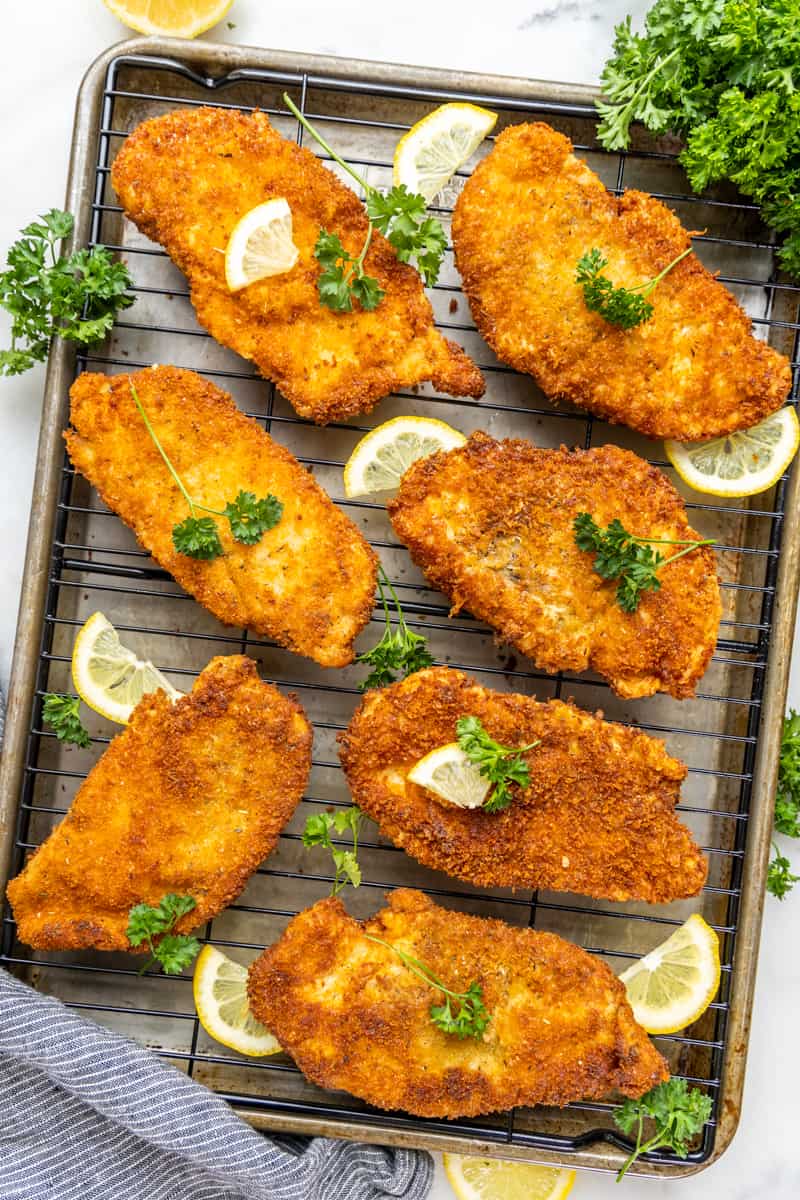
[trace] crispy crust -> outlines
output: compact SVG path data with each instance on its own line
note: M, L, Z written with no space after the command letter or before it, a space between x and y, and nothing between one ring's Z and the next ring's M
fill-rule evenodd
M324 1088L345 1090L382 1109L400 1110L419 1116L457 1118L539 1103L562 1106L577 1099L601 1099L614 1089L636 1098L669 1076L666 1064L634 1019L622 985L603 962L555 935L442 909L418 891L400 889L391 894L388 906L362 924L349 917L339 899L325 899L294 918L280 939L251 966L248 989L251 1009L275 1034L309 1080ZM454 991L479 981L491 1020L482 1040L459 1039L432 1026L428 1010L442 996L411 973L391 950L366 939L365 934L378 936L418 958Z
M418 272L398 260L392 246L375 232L365 265L387 294L374 312L336 313L320 304L316 286L320 268L313 251L321 227L338 234L349 252L359 254L369 225L361 201L314 154L277 134L264 113L246 114L220 109L177 111L144 122L131 134L112 165L112 183L129 218L151 239L161 243L188 279L198 320L219 342L253 361L264 376L274 382L299 413L321 424L371 410L382 396L430 379L438 390L455 395L480 396L485 388L481 374L461 348L439 335ZM226 285L223 251L238 220L253 207L274 197L285 197L292 211L294 241L301 255L293 270L232 293Z
M340 756L355 804L380 825L381 832L423 864L480 887L516 887L576 892L617 901L636 900L661 903L698 894L706 879L708 864L690 833L673 812L687 767L667 754L663 742L555 699L543 704L527 696L492 692L457 670L441 667L423 671L389 687L367 693L341 738ZM492 738L506 746L541 743L527 754L531 786L516 793L510 808L498 813L460 809L407 779L408 772L422 757L439 746L455 741L458 717L477 715Z
M256 866L271 852L301 797L310 771L312 730L300 704L258 678L255 662L243 656L213 658L198 678L192 692L172 705L161 690L142 698L126 728L112 742L80 788L67 815L7 888L22 942L37 949L131 949L125 933L130 908L141 902L156 905L167 892L193 895L197 907L175 926L183 933L202 925L238 897Z
M483 433L474 433L464 447L418 460L403 476L399 493L387 506L395 530L431 583L452 600L454 612L464 607L491 627L546 672L596 670L623 697L641 697L663 690L680 699L691 696L713 653L722 608L713 550L702 546L659 572L660 591L643 593L637 612L627 615L615 602L615 583L602 579L593 569L592 556L577 549L571 524L579 512L588 510L603 527L617 516L629 531L640 536L693 540L699 537L689 526L681 498L663 474L632 453L609 444L589 451L543 450L521 440L496 441Z
M511 127L500 134L491 153L477 167L458 198L452 226L455 257L478 329L501 360L533 377L548 396L569 401L609 421L622 423L650 437L696 440L750 427L781 407L789 392L791 379L789 360L752 335L751 322L732 295L691 254L666 275L651 298L655 307L653 318L631 331L618 329L587 309L575 277L577 260L594 246L610 261L606 273L617 285L635 286L655 276L691 243L689 235L669 208L645 193L629 190L616 199L584 162L573 155L570 140L540 122Z
M244 416L228 395L191 371L170 367L155 367L131 376L81 375L70 390L73 429L64 434L72 463L90 480L108 506L132 528L140 542L178 582L223 623L247 627L327 667L345 666L353 660L353 641L372 615L377 558L357 528L286 449L274 441L255 421ZM272 491L284 504L282 519L253 547L235 542L225 520L217 523L225 553L208 562L175 552L171 529L188 515L187 505L145 429L130 392L130 381L169 456L195 500L219 511L243 489L261 497Z

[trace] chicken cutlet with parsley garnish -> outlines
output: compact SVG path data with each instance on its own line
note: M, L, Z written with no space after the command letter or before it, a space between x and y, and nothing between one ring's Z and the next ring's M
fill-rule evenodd
M418 460L402 477L399 493L387 506L395 530L428 580L451 600L453 614L465 608L547 672L596 670L623 697L636 698L664 691L678 698L691 697L714 652L721 611L720 591L712 548L701 545L657 570L659 590L642 592L635 612L627 612L618 604L616 580L604 578L594 569L595 556L577 547L574 519L585 511L603 528L618 519L629 533L643 538L700 540L689 525L682 499L664 475L635 454L610 444L590 450L540 449L522 440L497 441L483 433L474 433L463 447Z
M454 668L434 667L366 695L341 738L340 755L354 803L399 847L424 865L483 888L505 887L567 891L618 901L637 900L662 903L698 894L706 879L707 863L691 834L674 813L686 766L667 754L662 741L555 699L543 704L528 696L493 692ZM506 748L534 745L523 757L528 769L529 785L513 787L511 804L501 811L460 807L408 779L409 771L426 755L457 740L457 721L476 716L491 739Z
M263 376L273 381L299 414L321 424L371 410L382 397L425 381L449 395L481 396L484 389L482 375L462 349L438 334L418 271L399 261L393 248L376 230L363 267L386 293L375 311L335 312L321 304L316 285L321 269L313 253L321 228L338 235L349 253L359 255L369 226L362 202L311 151L279 135L264 112L245 113L214 108L170 112L140 124L128 138L112 165L112 183L128 217L151 239L160 243L187 277L198 319L217 341L254 362ZM237 222L256 205L278 197L288 201L299 260L292 269L232 293L226 282L224 252Z
M66 816L7 888L21 941L37 949L130 949L126 932L131 908L141 903L156 905L169 893L191 896L197 905L177 923L176 932L185 933L211 919L239 895L252 873L275 846L280 833L302 797L310 770L312 731L301 705L259 678L255 662L239 655L214 658L196 680L192 692L172 703L161 690L145 695L132 713L129 724L114 739L80 787Z
M93 484L106 504L131 527L141 543L178 583L224 624L245 627L327 667L345 666L353 660L353 641L372 616L377 559L362 534L291 454L237 408L231 397L192 371L160 366L131 375L82 374L70 389L72 428L64 434L72 464ZM220 521L217 526L224 553L209 561L178 552L172 537L174 526L190 515L187 503L149 434L134 401L131 383L161 443L195 502L220 511L242 490L260 498L272 493L283 507L280 519L254 545L241 544Z
M617 198L573 151L570 140L544 123L516 125L504 131L464 185L451 222L455 256L476 325L501 361L533 376L547 396L568 401L606 420L622 423L650 437L693 441L751 427L780 408L788 396L791 380L789 360L752 334L751 322L732 294L691 253L666 274L649 298L653 317L630 329L619 328L588 308L576 276L579 259L596 248L607 262L604 274L617 286L637 288L656 276L691 244L690 236L667 206L647 194L629 189Z
M361 924L348 915L339 899L325 898L293 919L278 942L266 950L250 969L248 991L251 1013L272 1031L309 1080L324 1088L345 1090L379 1108L404 1111L418 1116L454 1118L502 1111L518 1105L565 1105L573 1100L603 1098L613 1091L637 1098L668 1077L667 1065L633 1017L623 986L601 960L555 935L444 909L419 892L401 888L390 894L388 906ZM390 947L412 956L454 993L478 985L488 1021L479 1037L446 1033L431 1020L431 1007L442 1004L443 994L410 970Z

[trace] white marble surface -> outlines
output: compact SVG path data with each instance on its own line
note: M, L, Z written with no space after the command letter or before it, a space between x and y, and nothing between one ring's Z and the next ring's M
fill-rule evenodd
M476 0L439 0L424 6L369 4L362 0L293 0L289 3L237 0L228 17L235 29L223 24L207 36L219 41L581 82L595 82L610 45L614 23L628 12L641 19L648 0L504 0L494 5ZM686 1200L786 1200L800 1196L800 1159L797 1153L796 1079L800 1076L800 1040L795 1031L800 996L800 963L795 952L800 904L800 895L781 904L768 898L741 1126L731 1149L714 1168L683 1182L653 1184L629 1180L620 1192L609 1177L581 1173L573 1193L575 1200L601 1200L622 1195L662 1198L679 1194ZM98 0L26 0L4 12L5 65L0 76L0 109L3 131L3 185L0 189L0 255L33 214L62 202L75 94L83 72L96 55L127 33ZM7 683L23 560L43 379L41 367L16 380L0 380L0 410L3 432L3 469L0 473L0 518L4 563L0 579L0 684ZM439 1164L432 1200L445 1200L451 1193ZM789 699L800 708L800 673L795 665ZM0 313L0 345L5 343L6 323Z

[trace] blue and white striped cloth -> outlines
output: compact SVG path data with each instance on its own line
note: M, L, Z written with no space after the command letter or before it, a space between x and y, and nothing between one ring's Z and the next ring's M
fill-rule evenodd
M0 1197L4 1200L381 1200L388 1197L423 1200L432 1185L432 1161L426 1153L324 1139L264 1138L249 1127L219 1098L142 1047L72 1013L56 999L37 993L0 969Z

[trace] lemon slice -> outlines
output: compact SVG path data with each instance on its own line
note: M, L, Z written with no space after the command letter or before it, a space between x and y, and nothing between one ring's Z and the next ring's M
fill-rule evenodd
M465 164L496 123L498 114L469 103L456 102L442 105L415 124L402 138L395 149L393 171L394 185L404 184L410 192L421 194L429 204L458 169Z
M445 1171L458 1200L565 1200L573 1186L577 1173L573 1170L560 1167L449 1154L443 1154Z
M85 623L76 636L72 658L72 674L74 685L81 698L90 708L111 720L126 725L133 710L143 695L162 689L173 702L182 695L151 662L142 660L121 644L116 630L101 612L95 612Z
M702 1015L718 991L720 978L719 938L699 914L694 914L664 942L620 975L637 1022L650 1034L669 1034L683 1029Z
M159 34L193 39L220 21L230 9L234 0L103 0L107 8L130 28L145 34Z
M299 253L292 239L292 215L288 202L282 198L275 198L253 208L241 218L229 238L225 258L226 281L230 290L237 291L256 281L290 271L299 259Z
M197 958L193 979L193 995L198 1018L208 1034L223 1045L249 1056L266 1056L281 1052L282 1047L272 1033L251 1015L247 995L247 969L229 958L211 945L206 945Z
M413 416L405 416L392 419L378 426L363 437L357 444L344 468L344 487L347 498L396 489L405 471L417 460L440 450L450 450L465 444L466 436L440 420Z
M480 773L477 765L472 762L457 743L450 743L433 750L417 762L407 775L410 781L425 788L446 801L462 808L477 808L482 806L491 787L491 782Z
M664 444L666 454L682 480L698 492L725 497L744 497L765 491L777 482L794 458L800 444L800 425L794 408L788 405L751 428L722 437L691 443L667 440Z

